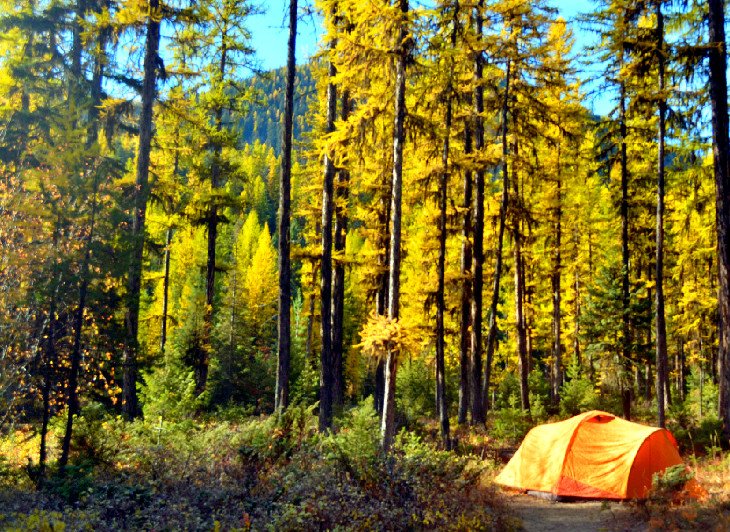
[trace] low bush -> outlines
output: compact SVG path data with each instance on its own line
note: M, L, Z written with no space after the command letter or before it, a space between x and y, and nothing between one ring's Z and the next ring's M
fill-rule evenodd
M281 415L247 419L243 422L148 419L128 423L93 408L84 411L88 419L79 420L78 446L64 477L51 477L43 491L0 489L0 529L77 530L110 529L260 530L343 529L353 530L404 529L506 530L516 528L498 494L492 488L482 462L445 452L409 433L401 432L391 453L384 455L379 446L378 418L368 401L336 420L337 432L319 435L314 407L293 406ZM0 475L7 477L14 468L3 465Z

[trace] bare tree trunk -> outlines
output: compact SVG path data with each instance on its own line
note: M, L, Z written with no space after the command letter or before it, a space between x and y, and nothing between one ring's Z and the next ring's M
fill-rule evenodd
M333 390L333 403L338 406L344 403L344 373L343 369L344 351L344 314L345 292L345 269L344 258L348 225L347 203L349 195L349 172L344 168L340 168L337 173L335 192L335 199L334 249L337 256L333 262L334 272L333 277L332 314ZM347 121L351 104L348 91L344 89L341 99L341 120Z
M399 0L402 17L400 24L396 65L395 94L395 114L394 125L392 190L390 240L389 287L388 317L392 320L397 320L399 316L401 246L402 179L403 175L403 147L405 139L404 123L405 117L406 63L408 52L406 48L407 32L408 0ZM386 453L391 448L395 432L395 393L398 352L389 350L385 367L385 388L381 429L381 444Z
M160 23L158 18L159 0L149 0L150 15L148 17L144 64L144 77L142 86L139 134L139 144L137 158L135 190L133 194L134 208L134 215L132 223L132 247L128 280L126 323L127 335L123 359L124 371L123 375L122 408L127 419L135 418L139 413L136 385L137 377L137 365L139 314L145 230L146 206L149 195L149 185L148 181L150 161L150 153L152 136L153 104L156 97L156 81L159 58L158 53L160 37Z
M559 143L557 150L557 163L558 167L556 176L557 198L557 204L555 212L555 245L553 260L553 271L551 277L552 299L552 323L553 343L552 350L553 364L551 374L551 395L553 408L560 404L560 390L563 381L562 360L561 317L561 277L562 271L561 256L562 234L562 180L560 163L561 147Z
M450 80L445 89L446 94L445 129L442 152L442 170L439 182L439 250L437 267L436 320L436 403L439 419L442 441L445 448L450 450L450 431L446 392L445 359L445 326L444 322L445 308L445 271L447 228L447 201L448 195L450 139L452 120L452 109L453 87ZM453 18L453 27L451 35L451 47L453 51L456 47L459 6L455 4Z
M620 109L619 124L621 140L620 153L621 187L621 198L620 211L621 219L622 271L622 338L621 347L622 365L626 364L630 356L631 333L630 328L630 301L629 268L629 234L628 211L628 179L629 181L627 154L626 96L625 82L621 82L620 93Z
M290 317L291 297L290 227L291 205L291 182L294 88L296 68L295 54L297 19L297 0L289 0L289 26L287 72L285 99L282 168L280 183L278 226L279 246L279 258L278 347L277 373L275 397L275 410L280 411L286 409L289 403L289 391L291 331Z
M513 218L513 225L512 229L513 237L514 279L515 318L517 333L517 344L520 379L521 405L522 409L529 412L530 408L529 399L529 383L528 379L530 371L528 353L526 323L524 311L525 289L525 280L522 249L522 241L521 216L519 211L524 206L520 204ZM516 174L512 180L514 198L522 203L518 182L518 178ZM514 152L516 157L518 154L518 145L515 141Z
M483 296L483 274L484 254L483 249L484 227L484 169L480 168L476 171L473 219L474 227L473 258L472 264L473 280L471 315L472 331L471 354L472 358L471 362L472 376L470 384L472 397L471 402L471 418L472 424L481 424L485 422L484 402L482 396L482 330ZM476 85L474 92L475 132L475 149L478 154L484 147L484 128L482 114L484 110L484 104L482 80L483 74L483 59L481 53L476 53L474 69L474 81ZM475 17L477 38L481 39L483 27L483 19L482 12L484 4L484 0L480 0L476 6Z
M664 224L665 202L665 140L666 132L665 117L666 113L665 82L664 33L664 21L661 9L661 0L657 0L656 5L657 27L657 54L660 98L659 103L658 173L657 188L656 233L656 262L655 266L656 288L656 340L658 425L665 428L665 409L670 401L666 328L663 285L664 273Z
M378 315L382 316L386 315L389 297L388 286L390 276L388 270L390 262L390 237L389 232L390 207L392 200L392 190L389 188L387 196L383 200L385 204L382 213L380 220L385 232L385 236L383 244L383 251L381 267L385 270L380 277L380 285L377 296L376 307L376 311ZM382 417L385 394L385 359L381 357L377 362L375 376L375 408L378 415Z
M515 317L517 333L517 341L520 381L521 403L522 410L530 411L529 394L529 383L528 379L530 370L528 356L526 330L524 311L524 298L525 292L523 271L522 242L522 238L519 226L519 222L515 222L513 229L513 250L515 266Z
M575 360L577 365L582 368L582 359L580 343L580 320L581 314L580 285L580 277L578 268L576 267L574 271L573 287L574 293L574 328L573 351ZM579 249L579 239L578 230L576 226L573 234L575 249L576 249L575 256L576 265L578 263Z
M322 248L320 298L321 308L321 343L319 405L319 431L324 432L332 427L333 383L332 323L332 263L334 192L334 178L335 170L332 155L325 152L324 159L324 170L322 204L322 227L321 242ZM333 132L336 115L337 99L337 93L334 78L337 74L334 63L330 62L328 72L329 80L327 88L327 107L325 131L327 135ZM337 42L333 39L329 44L332 51Z
M167 338L167 327L169 307L169 295L170 273L170 259L172 235L172 228L168 227L166 234L166 243L164 257L163 297L161 332L160 347L162 356L164 357Z
M471 245L472 229L472 173L471 169L465 169L463 181L463 194L464 202L462 206L464 213L462 233L461 264L462 285L461 290L460 348L460 377L458 423L462 424L466 423L470 404L471 393L470 386L470 374L471 316L470 316L473 279L471 275L472 251ZM472 151L472 133L468 123L465 128L464 152L469 155Z
M501 134L502 148L502 194L499 213L499 222L492 295L489 317L489 324L486 348L486 357L483 396L486 411L489 404L489 390L491 382L491 373L494 353L496 348L497 326L497 317L503 262L503 246L507 212L509 205L509 173L508 160L509 152L508 139L509 126L508 122L509 116L509 103L511 79L511 61L507 60L505 79L505 90L502 105L502 130Z
M730 171L728 167L728 152L730 141L728 137L727 68L725 33L724 25L725 17L723 0L709 0L709 40L711 44L710 53L710 92L712 108L713 148L716 189L716 200L718 243L719 294L718 299L719 313L719 351L718 356L719 392L718 413L723 425L725 440L730 436L730 284L728 279L730 263L730 201L727 196L730 192Z
M78 380L81 366L82 350L81 346L83 330L83 324L91 272L91 247L93 242L97 207L98 169L93 168L94 176L94 186L88 235L86 239L84 256L80 274L79 296L78 305L74 316L73 341L71 356L71 365L68 384L67 409L67 421L64 436L62 442L62 452L59 461L59 471L61 476L65 476L65 469L68 463L73 429L73 420L80 410L78 396Z
M316 369L317 363L316 356L313 351L314 317L315 319L315 293L314 290L310 293L309 300L309 313L307 321L307 328L305 350L305 354L307 362L312 369ZM316 264L314 264L312 268L312 287L316 286L318 271Z
M59 271L49 306L48 327L43 348L42 383L41 393L42 397L42 419L40 436L38 480L37 484L38 490L43 487L46 475L47 453L47 439L51 408L51 394L57 361L56 340L56 332L57 318L56 320L58 290L60 286L61 276ZM58 228L57 223L53 236L54 250L57 250Z
M216 253L219 218L217 201L214 194L207 217L206 303L204 314L201 348L197 352L199 357L195 366L195 379L196 391L198 395L204 392L207 386L207 382L210 359L213 351L213 327L215 315L215 303ZM215 192L221 185L221 157L223 147L219 139L223 126L223 103L218 103L215 109L215 128L218 138L213 139L213 156L211 168L211 189ZM227 64L227 36L224 28L221 40L222 44L221 55L219 63L219 73L221 80L225 79Z

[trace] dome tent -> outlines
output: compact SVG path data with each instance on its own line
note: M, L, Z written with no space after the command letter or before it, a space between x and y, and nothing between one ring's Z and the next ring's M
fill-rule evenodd
M557 497L624 499L645 498L651 486L654 473L661 472L667 468L682 463L675 440L668 430L630 422L601 411L590 411L564 421L537 426L528 433L517 452L494 481L509 488L549 493Z

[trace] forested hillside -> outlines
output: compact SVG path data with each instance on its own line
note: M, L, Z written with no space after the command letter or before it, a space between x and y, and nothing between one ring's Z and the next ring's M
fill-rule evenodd
M284 96L286 81L286 73L284 68L255 75L250 78L248 89L256 96L249 109L241 115L237 127L241 133L241 141L247 145L257 142L273 147L276 154L280 153L282 148L283 128ZM297 68L296 79L296 95L294 103L294 138L298 141L302 141L305 135L310 132L312 126L309 112L311 103L316 101L316 84L312 76L312 67L308 65L303 65Z
M492 470L479 458L515 445L533 424L597 409L673 430L685 452L716 453L730 445L730 183L724 1L594 0L592 10L568 21L550 0L394 1L316 0L313 6L290 3L292 15L313 7L322 17L321 52L295 71L296 16L290 18L289 66L258 73L248 25L256 6L247 1L0 0L0 461L0 486L16 486L0 525L35 527L27 508L59 508L62 515L35 517L79 527L109 520L124 528L290 527L428 528L516 527L486 479ZM436 481L448 483L433 513L428 507ZM143 508L132 522L114 504ZM67 504L86 504L87 513L66 514ZM205 486L211 500L203 504L192 486ZM158 514L175 499L185 511ZM589 109L596 100L609 112L599 115Z

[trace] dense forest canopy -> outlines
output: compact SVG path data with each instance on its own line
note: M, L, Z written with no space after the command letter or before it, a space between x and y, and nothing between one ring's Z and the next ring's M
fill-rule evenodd
M730 437L730 343L728 124L724 4L721 0L599 0L575 22L595 36L591 47L577 54L570 25L549 0L394 1L316 0L313 6L322 18L321 52L304 65L258 73L248 25L257 4L238 0L0 0L0 430L24 422L40 433L40 479L44 476L54 418L63 425L58 461L62 472L73 452L73 423L91 409L150 419L181 420L234 409L252 416L318 403L320 430L332 431L333 417L370 396L381 419L382 445L389 449L397 427L419 418L438 418L442 446L451 449L454 424L485 426L506 411L524 422L574 414L594 407L659 423L709 423ZM600 117L588 110L588 93L599 93L612 109Z

